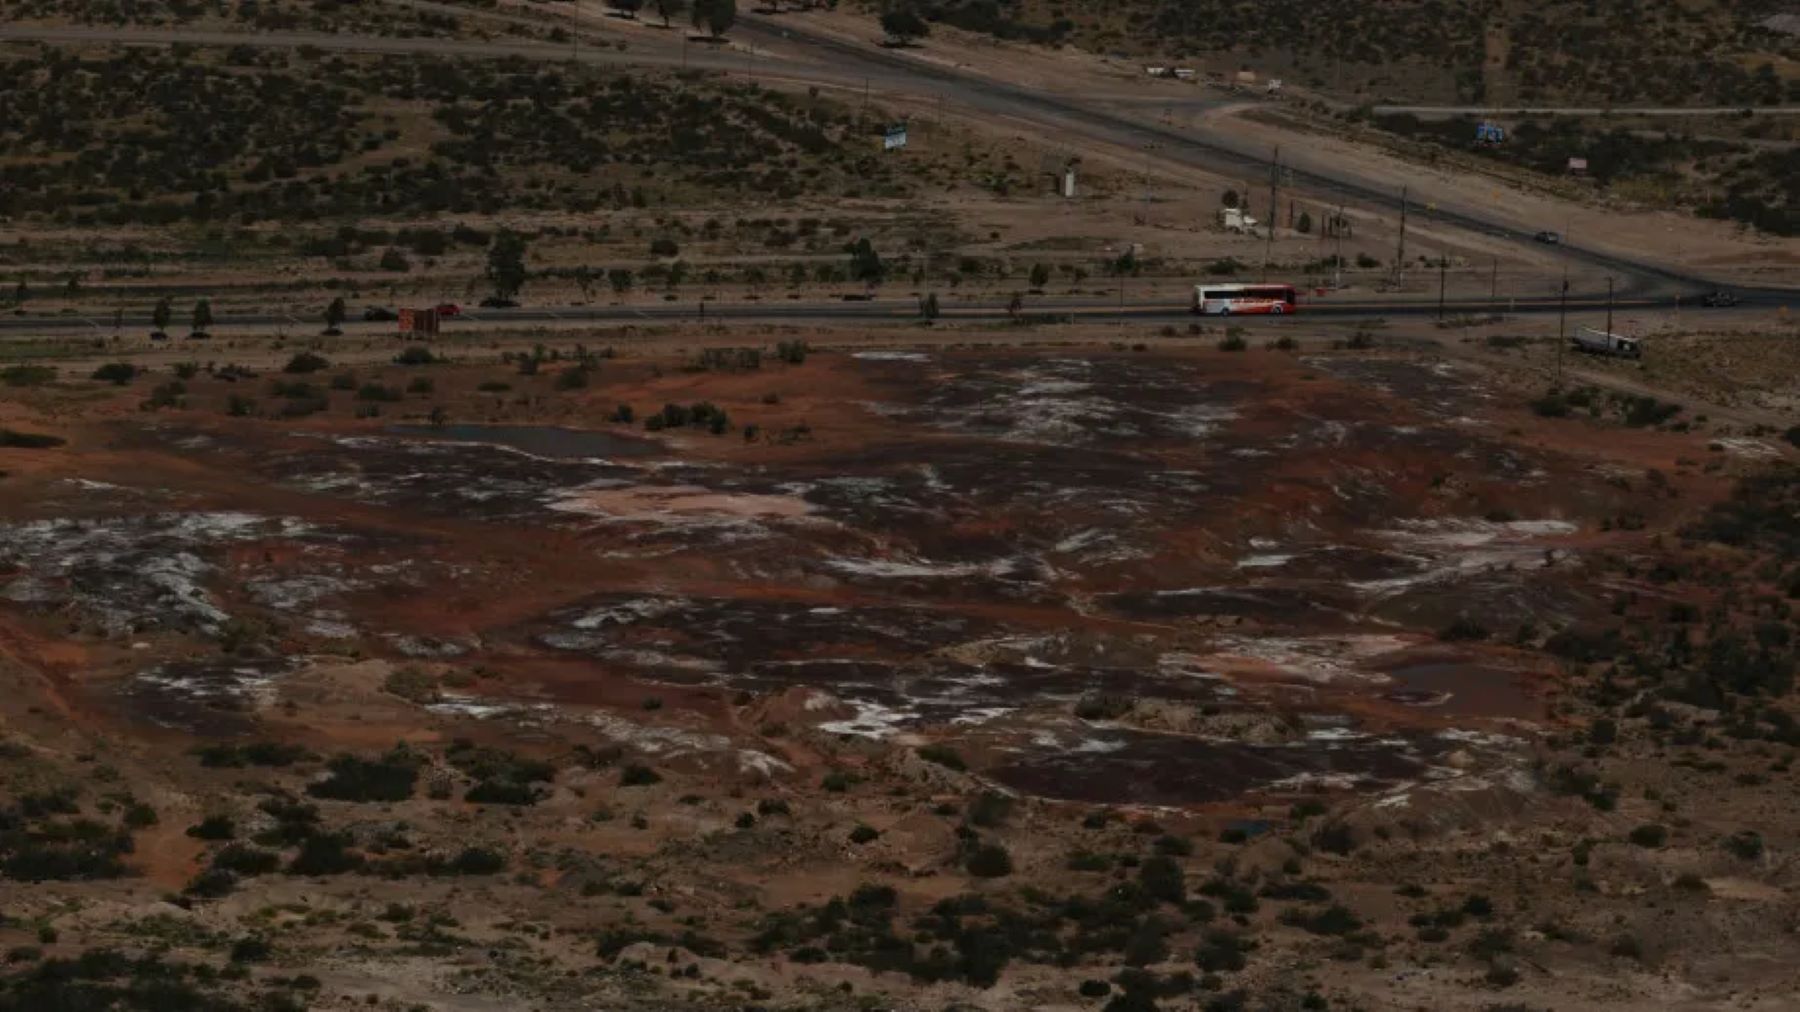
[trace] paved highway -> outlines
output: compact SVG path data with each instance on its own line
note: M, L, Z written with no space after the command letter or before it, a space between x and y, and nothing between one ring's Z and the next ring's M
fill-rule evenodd
M1519 107L1378 105L1371 107L1372 113L1378 115L1410 114L1423 118L1441 118L1465 115L1505 115L1589 117L1598 116L1644 116L1667 117L1738 115L1751 108L1757 116L1768 115L1785 116L1800 115L1800 106L1676 107Z
M468 309L461 318L446 319L446 330L578 323L621 324L690 321L745 322L819 322L908 323L920 320L919 300L907 297L854 300L665 303L640 306L526 307L502 310ZM1185 322L1195 318L1186 305L1161 301L1085 298L1029 298L1022 311L1023 318L1096 322L1127 321L1157 323ZM1333 301L1329 297L1303 301L1296 318L1366 319L1431 316L1440 312L1436 299L1407 298ZM1554 314L1566 310L1572 316L1605 312L1605 299L1571 298L1564 307L1556 298L1450 300L1442 306L1445 316ZM111 315L65 315L0 317L0 333L45 334L111 332ZM940 317L946 321L1000 321L1012 317L1004 301L944 303ZM220 314L213 329L223 332L235 327L312 326L317 322L278 313ZM1671 301L1621 297L1613 302L1614 313L1671 306ZM1280 323L1283 318L1231 317L1232 323ZM1747 300L1746 307L1780 304L1778 299ZM351 320L360 319L361 307L352 308ZM143 329L140 318L131 324L132 331Z
M880 91L942 96L947 101L997 119L1027 124L1065 139L1071 148L1081 141L1138 150L1161 161L1237 178L1267 176L1267 154L1226 133L1184 132L1072 97L1032 90L857 40L847 40L810 28L797 18L746 15L733 34L766 53L755 58L698 47L689 53L581 47L578 58L585 63L694 67L848 86L863 84ZM147 45L191 44L225 46L244 45L363 52L419 53L471 57L515 56L541 60L570 60L572 47L530 42L336 35L301 32L237 32L190 28L51 27L0 25L0 40ZM1618 276L1621 298L1692 296L1708 286L1701 279L1680 271L1576 245L1562 245L1558 253ZM1313 194L1398 213L1398 194L1383 180L1365 178L1344 167L1310 161L1303 151L1287 166L1291 181ZM1431 215L1433 222L1520 242L1531 242L1534 230L1516 227L1477 204L1441 204ZM1783 290L1761 289L1744 294L1774 297Z

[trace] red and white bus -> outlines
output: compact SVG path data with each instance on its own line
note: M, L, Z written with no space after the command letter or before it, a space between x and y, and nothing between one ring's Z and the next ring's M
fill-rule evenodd
M1216 284L1194 286L1192 312L1203 315L1245 315L1260 314L1275 315L1290 314L1297 311L1296 289L1291 285L1261 285Z

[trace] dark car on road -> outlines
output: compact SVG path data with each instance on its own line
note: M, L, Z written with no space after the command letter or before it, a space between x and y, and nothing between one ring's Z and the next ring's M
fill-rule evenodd
M383 307L376 306L365 309L362 319L367 322L390 322L397 319L397 314L393 310Z
M484 299L480 303L480 307L491 309L504 309L517 308L520 304L515 300L498 297L489 297Z
M1739 300L1734 293L1724 290L1715 290L1702 297L1702 305L1709 308L1727 308L1737 306Z
M1541 231L1535 234L1534 239L1540 243L1549 244L1561 244L1562 238L1559 233L1552 231Z

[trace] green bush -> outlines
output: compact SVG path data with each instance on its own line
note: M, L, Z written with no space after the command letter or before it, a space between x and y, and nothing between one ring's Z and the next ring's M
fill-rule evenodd
M627 765L621 770L620 785L625 787L654 785L660 782L662 778L653 770L647 766L637 765Z
M37 449L52 448L64 445L66 441L60 437L44 434L22 432L6 428L0 428L0 448L29 449Z
M1741 860L1755 860L1761 857L1764 851L1764 842L1760 834L1752 830L1741 830L1726 838L1722 844L1728 852Z
M994 844L983 844L972 849L965 862L965 868L972 875L983 878L998 878L1011 874L1013 867L1009 852L1002 846Z
M118 362L104 364L95 369L91 375L91 379L112 383L116 385L125 385L131 382L139 373L139 369L130 363Z
M482 847L467 847L460 851L448 864L449 873L460 875L491 875L504 870L506 863L505 856L491 849Z
M307 351L303 351L293 355L283 368L283 372L291 374L310 374L330 367L329 361L320 355Z
M33 387L45 385L57 378L57 368L49 366L22 364L0 369L0 383L14 387Z
M358 870L364 866L365 861L361 856L349 850L349 838L342 834L313 834L303 839L298 853L288 866L287 873L292 875L321 876L343 874Z
M396 802L410 799L413 795L419 772L419 762L413 755L396 749L380 759L367 760L348 754L340 754L332 759L328 766L330 774L327 778L308 785L307 792L315 797L356 802Z
M263 850L240 843L232 843L221 849L214 855L211 865L214 869L220 869L242 876L253 876L271 873L277 870L280 864L280 855L272 851Z
M371 382L365 384L358 389L356 396L358 400L366 402L400 402L403 398L402 392L397 388Z
M921 747L916 751L920 758L956 771L967 771L966 761L951 747L942 743L933 743Z

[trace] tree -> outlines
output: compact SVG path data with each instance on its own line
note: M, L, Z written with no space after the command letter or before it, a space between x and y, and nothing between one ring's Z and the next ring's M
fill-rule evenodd
M622 294L630 290L634 281L634 273L628 268L614 268L607 271L607 278L615 293Z
M326 329L327 334L334 334L338 332L347 315L347 310L345 302L341 296L332 300L325 313Z
M885 265L867 237L861 237L849 249L851 257L850 272L852 279L863 281L871 285L879 284L885 274Z
M1047 265L1040 263L1033 266L1029 276L1029 282L1032 289L1040 290L1049 282L1050 272Z
M161 333L165 331L172 319L172 307L169 298L165 297L158 301L153 311L153 325L156 332Z
M880 22L883 31L898 45L905 46L929 34L929 25L916 11L909 7L897 7L889 10L881 15Z
M661 17L665 28L670 26L672 17L687 9L688 0L654 0L654 4L658 13Z
M1302 211L1299 216L1296 223L1296 230L1302 234L1308 234L1312 231L1313 225L1313 220L1308 212Z
M492 284L497 298L512 299L522 287L527 276L524 260L526 248L523 237L510 230L502 229L494 238L488 250L486 276Z
M936 320L940 315L941 311L938 296L934 293L928 293L923 300L921 307L921 316L927 320Z
M1240 199L1237 191L1229 189L1222 194L1221 203L1223 207L1230 208L1238 208Z
M202 298L195 303L192 314L192 332L199 334L204 334L212 324L214 319L209 299Z
M713 38L718 38L726 33L736 21L736 0L692 0L692 22L695 28L705 28Z

